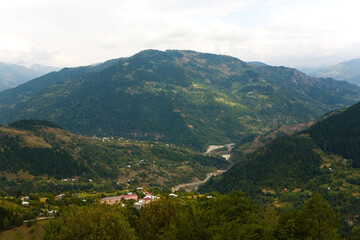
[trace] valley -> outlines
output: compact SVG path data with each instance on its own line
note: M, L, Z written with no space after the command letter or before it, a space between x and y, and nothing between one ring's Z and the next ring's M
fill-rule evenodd
M283 132L279 129L260 138L256 138L253 142L243 145L234 150L233 161L238 162L221 176L213 178L199 188L200 192L218 191L222 193L228 193L235 189L240 189L255 201L271 204L282 210L295 208L310 196L316 193L321 193L326 200L341 214L341 228L344 234L350 234L349 230L357 226L360 209L356 206L360 203L359 192L359 157L357 145L359 141L359 116L360 104L358 103L351 107L327 114L317 121L295 127L284 127ZM284 132L293 133L291 137ZM284 129L293 130L289 132Z
M168 144L110 138L92 138L75 135L58 128L50 123L42 121L29 120L16 122L7 127L0 127L0 141L2 150L0 167L1 173L1 190L10 193L14 193L14 188L10 186L15 183L23 193L50 191L54 192L68 190L110 190L132 188L140 186L147 187L158 187L167 189L177 184L192 181L193 178L202 179L206 178L207 173L228 167L229 163L221 157L215 155L209 156L197 153L185 148L181 148Z
M219 145L210 145L207 149L205 153L206 154L213 154L221 156L227 160L229 160L231 156L231 153L234 147L235 147L235 143L229 143L231 144Z
M0 93L0 138L0 214L6 215L6 221L0 223L1 230L10 229L1 236L27 236L35 238L60 234L52 224L63 226L61 221L73 221L67 214L80 222L79 217L100 211L110 218L123 219L129 234L144 239L173 239L174 234L189 221L211 224L207 216L220 216L235 227L199 227L205 236L211 232L220 236L231 233L231 229L244 229L243 223L232 222L233 217L245 212L234 213L232 207L248 208L253 217L242 216L254 229L236 235L254 234L255 239L268 234L273 239L288 239L289 235L311 236L294 229L301 227L305 217L300 214L313 201L327 206L329 219L336 219L340 213L338 226L333 220L329 231L335 236L349 237L359 223L359 208L347 209L347 205L360 203L359 188L358 127L359 104L348 107L360 100L360 88L351 84L334 80L309 77L295 69L258 64L249 64L233 57L188 51L171 50L165 51L145 50L131 57L111 60L100 64L76 68L67 68L42 76L17 87ZM159 211L164 213L165 228L158 233L150 233L159 226L146 227L146 214L155 215ZM98 204L104 197L121 197L120 201L112 207ZM36 220L53 217L58 210L60 218L44 221L44 228ZM281 231L292 222L296 222L297 226L285 233ZM136 202L124 200L127 195L136 198ZM27 234L24 225L30 225L33 220L35 227L29 226ZM184 214L176 210L184 206ZM90 218L103 217L96 214Z
M182 189L188 191L192 191L197 190L197 188L201 185L205 183L212 177L220 175L225 172L227 171L225 170L217 170L216 172L212 172L207 174L206 178L203 180L197 180L193 182L189 183L186 183L180 184L176 186L171 188L172 193L173 192L176 192Z
M156 0L150 1L70 1L19 0L1 2L0 15L0 240L360 240L360 62L359 1L328 1L324 0L286 1L281 0L171 1Z

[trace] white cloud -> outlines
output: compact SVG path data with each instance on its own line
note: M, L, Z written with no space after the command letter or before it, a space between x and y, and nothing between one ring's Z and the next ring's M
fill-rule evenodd
M0 11L0 61L15 62L21 61L62 66L75 66L88 64L118 57L129 56L143 49L152 48L163 50L168 49L187 49L231 55L244 60L257 60L279 65L301 66L330 64L359 56L360 33L357 28L360 17L357 13L360 3L354 0L250 0L246 1L230 0L171 0L138 0L134 1L126 0L121 1L109 0L60 0L14 0L2 4Z

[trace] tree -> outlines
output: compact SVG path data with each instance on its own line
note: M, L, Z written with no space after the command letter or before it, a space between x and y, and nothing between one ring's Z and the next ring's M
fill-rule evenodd
M155 201L148 205L143 208L140 213L140 217L137 224L140 237L143 239L151 240L152 239L159 239L168 228L172 219L174 218L176 214L181 208L179 201L172 199L161 199L156 201Z
M309 199L309 200L305 202L302 209L297 217L295 221L295 236L296 236L302 239L311 238L309 239L326 240L339 239L338 230L337 228L339 224L339 216L334 211L331 207L329 203L323 200L320 194L316 194Z
M107 240L128 239L130 240L137 239L134 231L124 217L120 210L113 206L100 205L96 206L86 207L71 209L61 214L61 217L50 221L45 227L45 233L44 240L69 240L76 239L80 240L84 239L99 240Z

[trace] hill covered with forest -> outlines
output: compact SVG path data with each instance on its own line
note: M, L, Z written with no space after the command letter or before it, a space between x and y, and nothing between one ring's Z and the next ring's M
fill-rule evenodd
M177 147L172 145L148 142L136 142L123 139L105 138L92 138L79 136L63 130L51 122L39 120L22 120L10 124L6 127L0 127L0 190L14 195L17 191L25 193L70 191L76 190L88 191L93 190L112 191L125 189L129 187L135 188L140 186L145 187L156 187L167 189L184 182L190 182L194 179L204 179L209 172L228 167L229 162L220 157L203 155L184 148Z
M341 156L346 165L356 172L360 165L360 156L358 147L360 143L360 102L344 110L334 112L320 120L307 129L291 136L282 136L277 138L268 144L256 151L244 157L239 154L236 155L234 161L239 162L216 181L218 182L209 183L207 187L218 185L220 192L228 192L235 188L241 188L245 187L255 189L248 183L252 183L259 186L267 186L276 187L280 189L291 186L299 186L308 182L311 178L321 175L321 169L331 167L332 163L325 163L324 155L334 155Z
M295 69L249 64L233 57L188 51L170 50L166 51L146 50L131 57L111 60L102 64L84 67L64 69L55 73L51 73L15 88L0 93L0 120L3 124L24 118L38 118L52 121L65 129L75 133L91 136L117 136L147 140L154 140L187 146L200 151L210 144L221 144L240 141L251 136L262 134L283 125L309 121L331 110L353 104L360 97L360 88L345 82L309 77Z
M342 225L343 231L348 231L359 222L357 217L360 212L360 200L358 192L360 185L360 160L359 156L360 132L360 102L351 107L328 114L307 129L291 136L280 136L256 151L247 155L235 154L233 160L239 162L220 177L210 179L208 183L200 187L200 191L205 192L218 191L222 193L228 193L234 189L241 190L257 201L271 202L279 207L286 208L298 206L309 195L316 193L322 193L325 199L329 200L342 217Z

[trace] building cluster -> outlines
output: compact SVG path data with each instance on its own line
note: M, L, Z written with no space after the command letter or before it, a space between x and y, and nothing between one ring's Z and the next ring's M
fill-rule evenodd
M129 193L127 195L123 195L111 197L102 198L100 199L100 203L104 203L109 205L118 204L123 200L127 201L128 200L133 200L137 201L138 199L138 198L137 194Z
M144 194L146 196L139 200L138 195L136 194L131 193L131 192L125 195L116 196L112 197L101 198L99 203L103 203L111 205L115 204L119 204L125 201L130 200L134 200L135 202L133 206L134 206L134 208L140 209L145 205L159 198L158 196L152 196L154 195L150 192L145 191L143 192ZM122 206L125 206L123 203Z
M144 197L140 200L134 204L134 208L139 209L140 209L145 205L151 203L151 202L156 200L160 198L157 196L152 196L154 195L150 192L145 192L145 197Z

